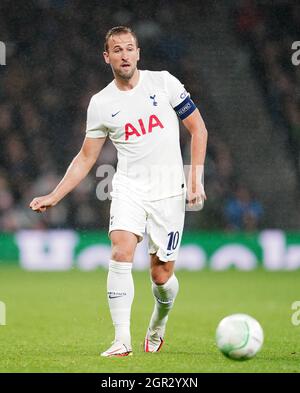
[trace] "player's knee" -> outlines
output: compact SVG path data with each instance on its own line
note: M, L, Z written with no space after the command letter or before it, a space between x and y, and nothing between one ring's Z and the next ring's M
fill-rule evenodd
M128 249L117 247L117 246L112 248L112 258L114 261L121 262L132 262L133 256L133 254L131 250L126 250Z
M168 281L172 274L170 271L161 269L152 269L151 272L151 277L153 282L157 285L162 285L166 283Z

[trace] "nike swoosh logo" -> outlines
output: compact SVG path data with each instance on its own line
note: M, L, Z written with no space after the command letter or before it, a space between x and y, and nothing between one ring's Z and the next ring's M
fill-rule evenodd
M169 256L173 254L175 252L170 252L172 253L167 253L166 256Z
M119 111L117 112L113 114L112 113L112 117L114 117L119 113L121 112Z
M110 300L111 299L118 298L124 296L124 295L113 296L109 295Z

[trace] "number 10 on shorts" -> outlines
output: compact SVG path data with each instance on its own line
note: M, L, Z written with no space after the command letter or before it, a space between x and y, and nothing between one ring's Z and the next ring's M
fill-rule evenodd
M169 237L167 249L169 252L175 250L178 244L179 240L179 233L177 230L176 232L172 231L173 232L168 233L168 239Z

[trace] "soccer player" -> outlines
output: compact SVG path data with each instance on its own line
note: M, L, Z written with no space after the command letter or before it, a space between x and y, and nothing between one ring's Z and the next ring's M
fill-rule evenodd
M129 27L119 26L111 29L106 35L104 51L104 59L111 67L115 79L98 93L92 97L88 109L86 135L81 150L73 160L60 183L50 194L32 199L30 206L35 212L42 212L55 205L84 179L98 158L107 136L111 139L118 152L118 163L112 186L109 234L112 246L112 251L107 281L107 294L109 307L115 331L115 338L111 346L100 355L107 357L131 355L130 315L134 292L134 285L131 272L133 258L137 244L142 240L143 234L147 231L152 285L155 303L154 308L145 337L144 348L145 352L158 352L162 346L169 313L173 306L179 287L174 271L174 264L178 254L184 223L186 194L190 206L201 208L206 198L203 183L203 170L206 152L207 138L207 131L200 113L181 83L167 71L158 71L138 70L137 65L140 55L136 34ZM186 188L179 139L179 129L178 116L191 135L191 162L187 186Z

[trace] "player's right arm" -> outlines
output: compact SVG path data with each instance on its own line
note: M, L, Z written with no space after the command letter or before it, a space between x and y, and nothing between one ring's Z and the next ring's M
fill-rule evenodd
M87 175L95 163L103 147L106 137L96 138L90 138L86 137L80 151L74 158L68 168L63 178L53 191L47 195L34 198L29 205L31 209L37 212L43 212L48 208L53 207L78 185Z

